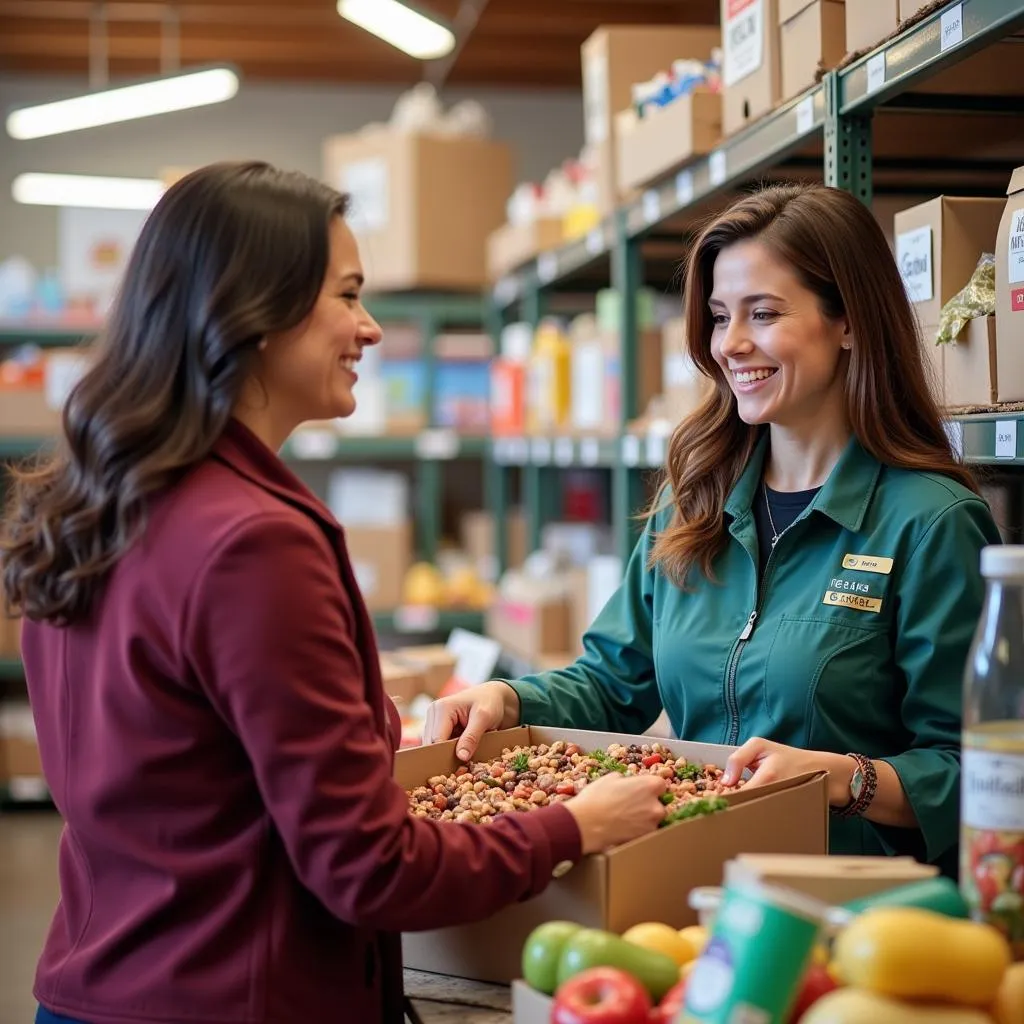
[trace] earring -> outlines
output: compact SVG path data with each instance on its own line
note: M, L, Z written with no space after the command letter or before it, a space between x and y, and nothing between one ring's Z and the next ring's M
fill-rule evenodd
M851 342L842 342L841 347L845 350L849 350L853 347Z
M267 342L265 338L258 343L258 350L262 352L266 350L267 346Z

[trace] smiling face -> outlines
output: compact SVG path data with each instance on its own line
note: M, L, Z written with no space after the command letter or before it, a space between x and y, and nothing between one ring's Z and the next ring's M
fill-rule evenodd
M844 342L850 342L845 321L826 318L815 295L803 285L792 270L765 245L753 239L728 246L718 254L714 267L710 312L714 322L710 349L736 397L738 415L747 424L772 424L798 432L843 415L843 390Z
M287 331L267 336L258 375L270 409L286 435L301 422L350 416L356 408L355 387L358 377L355 369L364 348L381 340L382 330L361 304L363 274L357 243L350 229L341 217L334 217L329 230L329 260L324 282L313 309L299 325Z

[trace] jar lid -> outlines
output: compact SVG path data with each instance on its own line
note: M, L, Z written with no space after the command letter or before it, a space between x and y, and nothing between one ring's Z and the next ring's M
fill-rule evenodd
M1024 545L991 545L982 549L981 558L981 570L983 575L988 578L1016 580L1024 581Z

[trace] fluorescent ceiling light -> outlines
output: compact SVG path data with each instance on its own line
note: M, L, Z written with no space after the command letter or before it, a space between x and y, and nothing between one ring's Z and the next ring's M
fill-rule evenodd
M239 80L235 71L226 67L217 67L170 76L150 81L89 93L76 97L13 111L6 119L7 134L22 141L222 102L231 98L238 92Z
M455 35L446 27L398 0L337 0L337 10L340 15L413 57L424 60L436 59L447 55L455 48Z
M25 173L17 176L12 185L12 195L16 201L26 204L73 207L89 207L109 209L151 210L164 191L164 184L159 180L39 173Z

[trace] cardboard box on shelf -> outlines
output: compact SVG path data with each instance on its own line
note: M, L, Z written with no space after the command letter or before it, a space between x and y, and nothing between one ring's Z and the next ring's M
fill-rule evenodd
M819 70L832 70L846 54L845 7L844 0L780 0L779 12L782 89L782 100L792 98L815 84Z
M443 645L422 645L399 648L393 652L393 657L424 675L422 692L437 698L454 673L458 659Z
M382 680L385 693L400 706L409 704L417 696L428 692L428 672L424 666L389 652L381 652L379 656Z
M905 21L914 16L919 11L932 4L933 0L900 0L899 5L899 16L901 22Z
M665 413L673 424L678 423L696 411L714 388L713 381L701 373L690 357L685 341L685 320L681 317L666 321L662 329L662 370Z
M620 111L616 116L617 181L620 192L638 189L675 170L695 157L709 153L722 139L722 98L720 94L699 91L678 99L666 107L653 107L642 119L631 109Z
M642 921L658 920L679 928L696 922L696 914L688 905L688 891L697 886L720 885L725 863L742 852L825 854L829 824L825 773L814 773L728 797L730 807L724 812L683 822L603 854L586 857L532 900L510 906L479 924L403 936L405 967L506 984L520 977L522 944L533 927L552 919L566 919L619 933ZM614 742L639 743L650 741L616 734L522 727L485 735L480 747L481 757L497 756L505 747L565 740L591 750ZM452 742L398 753L394 773L399 784L410 790L433 775L449 773L458 765ZM733 748L663 740L673 752L703 763L723 764Z
M721 0L721 13L723 56L723 134L728 136L772 110L781 97L781 69L778 22L778 0Z
M974 406L1024 400L1024 332L1016 338L1001 339L996 315L970 319L955 343L937 346L942 349L944 380L944 404L951 407Z
M471 558L479 571L485 578L492 579L497 575L495 524L493 514L485 510L470 510L463 514L460 524L460 535L462 547ZM506 559L508 568L519 568L525 560L527 553L527 530L525 513L519 508L508 511L505 517L506 533Z
M565 652L573 647L570 641L570 611L568 598L539 595L533 599L508 600L499 596L485 615L485 634L497 641L511 653L529 661L545 654Z
M40 359L41 381L38 374L34 379L19 380L15 375L9 383L0 383L0 434L19 436L44 436L56 433L61 428L61 411L68 394L83 372L87 362L85 352L74 348L58 348L45 351Z
M17 778L34 778L42 776L42 766L36 738L35 726L30 707L27 701L0 701L0 781L7 782Z
M0 606L0 660L15 660L20 658L20 637L21 621L20 617L8 618Z
M603 216L612 211L621 195L616 181L617 163L614 115L632 104L632 90L634 85L648 80L678 59L689 58L707 60L715 47L720 46L721 34L717 26L619 25L600 27L583 43L581 49L584 113L584 138L592 153L596 171L599 211Z
M494 140L401 134L383 128L326 138L323 147L325 181L352 196L351 224L359 237L368 279L374 291L421 288L479 291L488 284L486 268L487 237L505 221L505 204L513 188L512 153L508 145Z
M487 267L490 280L495 281L533 259L540 253L558 247L563 240L562 218L543 217L526 224L504 224L491 233L487 242Z
M894 214L896 260L921 325L938 324L943 305L968 283L982 254L993 251L1004 206L1000 199L941 196Z
M874 47L898 29L900 21L900 0L851 0L845 7L846 44L849 52L859 52Z
M1000 222L995 246L996 266L996 332L1001 352L1024 352L1024 165L1014 170L1007 188L1007 199ZM999 363L1000 391L1003 386L1003 364Z
M835 906L905 884L934 877L939 873L936 867L922 864L910 857L771 855L742 853L725 865L724 884L734 884L754 881L798 890L831 906Z
M404 578L412 562L413 554L412 525L408 521L397 524L381 526L345 525L345 541L363 598L371 611L390 611L401 604Z

